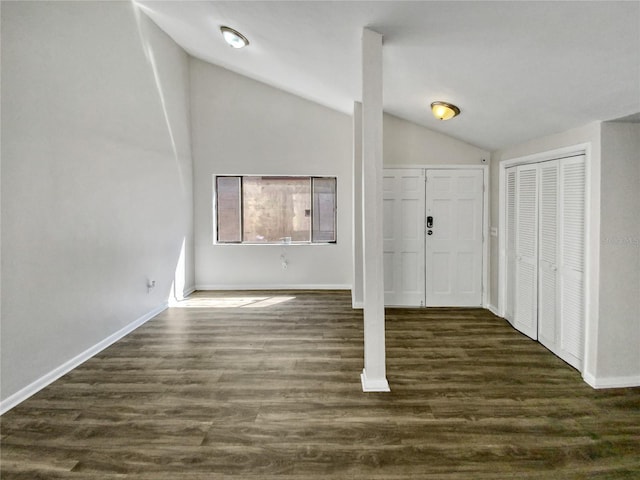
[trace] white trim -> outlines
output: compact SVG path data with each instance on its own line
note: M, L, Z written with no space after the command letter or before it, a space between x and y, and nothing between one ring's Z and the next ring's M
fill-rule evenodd
M236 290L240 291L251 290L325 290L351 290L352 286L351 284L225 284L221 285L196 285L195 290L201 291L230 290Z
M258 243L246 242L237 242L217 243L211 244L213 245L223 247L244 247L249 246L286 247L304 246L309 247L336 246L338 241L328 242L295 241L288 243L281 241L279 242L262 242Z
M195 286L188 288L183 291L183 295L185 298L194 293L196 290Z
M489 302L489 260L490 238L489 219L490 215L489 192L489 177L490 177L488 165L480 165L483 171L483 233L482 284L482 304L486 306Z
M361 380L362 388L363 392L390 392L390 388L388 382L385 378L374 380L368 379L366 374L366 370L363 368L361 375Z
M591 358L594 357L593 366L597 359L597 345L599 317L598 309L599 303L600 221L600 164L595 166L591 151L591 144L587 143L584 150L585 158L585 227L584 264L584 289L585 301L584 308L585 320L583 360L582 367L583 371L587 370L588 366L592 364ZM592 235L592 228L596 231L596 235ZM596 332L592 339L592 331Z
M116 342L168 308L168 303L163 303L162 305L145 314L119 330L91 347L55 368L48 373L38 379L0 402L0 415L5 413L58 379Z
M488 310L495 315L502 318L504 317L501 314L500 316L499 310L495 306L491 304L487 304L486 307L487 311Z
M505 296L506 288L506 221L507 214L506 209L506 169L500 162L499 167L499 176L498 225L498 243L497 247L498 253L498 302L497 309L500 317L505 317L506 313L506 300Z
M590 147L590 143L582 143L576 145L550 150L529 155L500 161L500 166L503 170L511 166L535 163L563 158L571 156L586 155L586 154Z
M436 164L432 165L426 164L400 165L392 165L384 164L382 169L466 169L488 169L488 164Z
M364 303L360 301L352 301L352 309L363 309L364 307Z
M612 377L598 378L589 373L585 373L583 376L584 381L594 389L619 388L640 387L640 375L621 377Z
M179 305L181 301L185 300L187 297L196 291L196 287L190 287L188 288L183 290L180 297L175 296L173 295L168 298L168 307L173 307Z

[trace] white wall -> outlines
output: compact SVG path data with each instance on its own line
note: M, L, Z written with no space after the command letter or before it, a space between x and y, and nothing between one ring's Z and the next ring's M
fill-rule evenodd
M489 161L490 152L484 150L441 133L433 131L413 123L385 113L383 117L383 137L384 167L390 167L401 165L435 165L456 164L471 165L482 164L482 159Z
M193 285L192 256L192 179L188 103L188 56L143 16L139 25L131 2L2 2L2 288L1 353L3 401L26 390L60 366L128 325L165 305L179 267L178 280L187 290ZM157 280L155 291L147 292L148 277ZM184 264L179 264L184 243Z
M213 65L191 58L191 104L192 142L194 166L195 236L195 261L196 283L199 289L222 288L290 288L323 287L351 288L352 130L351 117ZM214 174L311 175L337 176L338 216L337 243L329 245L213 245L212 188ZM282 270L280 256L284 250L289 264L286 270Z
M640 385L640 124L604 122L602 127L601 213L600 250L600 288L598 346L599 353L596 374L597 378L613 383L614 379L635 378Z

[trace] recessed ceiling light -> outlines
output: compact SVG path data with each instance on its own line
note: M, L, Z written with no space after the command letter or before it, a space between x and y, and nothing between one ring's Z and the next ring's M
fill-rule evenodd
M242 48L250 44L248 39L243 35L237 31L229 27L225 26L221 26L220 29L224 39L231 47L236 48Z
M436 101L431 104L432 111L435 117L441 120L447 120L452 118L460 114L460 110L457 106L443 102Z

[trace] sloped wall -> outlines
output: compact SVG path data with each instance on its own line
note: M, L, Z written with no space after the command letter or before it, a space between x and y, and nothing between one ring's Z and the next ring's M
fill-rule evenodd
M138 17L131 2L2 2L2 311L1 334L2 400L27 389L55 370L133 322L164 306L176 288L179 295L193 286L192 252L192 176L188 106L188 55L144 16ZM148 293L147 280L156 280L156 287Z

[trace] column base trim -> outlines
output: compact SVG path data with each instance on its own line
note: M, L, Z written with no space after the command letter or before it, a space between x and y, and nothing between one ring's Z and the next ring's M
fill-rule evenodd
M631 388L640 386L640 375L619 377L597 377L587 372L584 372L583 377L584 381L594 389L623 388Z
M390 388L388 382L386 378L373 380L367 378L366 371L364 368L361 374L361 380L362 388L363 392L390 392Z

